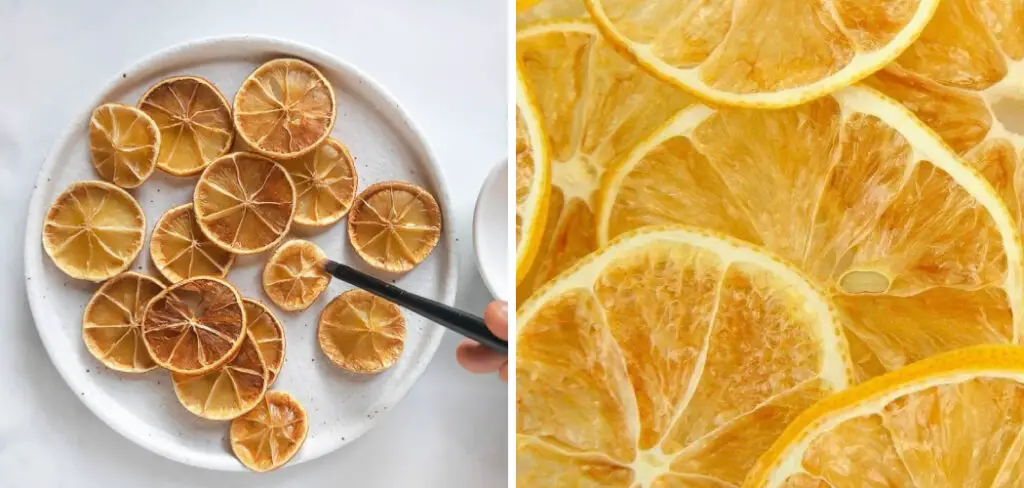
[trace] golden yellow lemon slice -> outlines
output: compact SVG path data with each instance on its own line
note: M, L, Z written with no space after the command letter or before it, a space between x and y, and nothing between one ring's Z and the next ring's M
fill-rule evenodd
M224 365L206 373L189 375L172 371L172 380L175 392L181 404L194 414L200 417L212 420L223 420L234 419L254 408L263 398L268 386L267 370L259 349L252 337L245 335L237 354Z
M268 391L262 401L248 413L233 420L230 427L230 442L234 453L241 463L253 471L264 472L276 469L285 464L297 453L305 440L308 429L308 421L306 413L301 404L289 394L279 391Z
M756 459L804 408L851 383L852 367L838 317L829 299L792 267L759 248L705 231L679 227L656 227L632 232L585 258L540 290L517 313L517 476L523 486L548 486L557 479L561 486L686 486L739 485Z
M517 283L524 278L532 263L540 244L547 215L547 206L550 193L550 163L547 147L547 137L542 131L539 113L518 70L517 69L516 116L516 268Z
M150 253L155 266L167 280L173 283L196 276L208 276L225 277L234 261L234 254L217 246L202 233L195 218L192 204L187 204L169 209L157 222L150 239Z
M440 209L434 197L424 189L410 183L391 181L374 184L359 195L353 205L348 222L348 237L356 252L373 267L390 272L407 272L426 258L439 241L442 222Z
M285 58L270 61L257 68L242 84L234 99L234 124L239 136L253 150L269 157L284 159L295 158L313 150L325 141L333 129L337 114L335 96L332 86L319 70L302 60Z
M150 300L164 290L164 286L154 278L136 272L124 272L105 282L95 293L86 306L82 324L82 334L85 345L91 354L109 368L126 373L139 373L152 370L157 366L150 356L142 339L141 326L144 309Z
M268 260L262 272L262 285L265 293L275 304L287 311L306 310L325 291L330 281L330 276L324 269L322 263L327 257L319 247L308 241L295 239L287 242L278 248Z
M315 150L299 158L288 160L281 160L280 164L288 171L295 185L297 194L296 212L294 220L297 224L315 227L327 226L335 223L347 214L355 197L357 184L357 177L354 161L345 146L333 138L329 138Z
M95 109L90 120L89 133L90 149L93 165L99 175L106 180L122 188L134 188L139 186L149 178L156 166L158 149L161 143L161 137L156 124L147 114L133 107L117 103L106 103Z
M160 129L161 137L157 167L175 176L187 176L199 173L211 162L229 151L234 140L234 129L228 102L217 88L207 80L194 76L180 76L166 79L151 87L140 99L138 107L152 118Z
M526 0L521 2L517 0L517 8L516 19L517 25L521 26L543 21L587 20L589 17L584 0Z
M151 300L144 314L142 326L142 335L148 351L157 364L173 372L195 375L209 372L228 362L237 352L245 335L245 314L239 293L229 282L213 277L196 277L181 281L171 286Z
M61 271L74 278L97 282L105 280L127 269L139 254L144 243L145 225L145 216L137 201L125 191L109 183L98 181L81 181L72 184L58 196L49 209L45 218L42 240L44 249Z
M274 246L286 235L291 225L295 209L295 188L286 170L274 161L251 153L239 152L222 157L211 163L203 173L196 186L193 201L197 222L204 235L221 248L237 254L251 254L261 252Z
M243 303L246 313L246 327L247 331L258 347L263 358L268 372L268 387L274 383L284 362L286 347L286 340L283 328L280 322L269 309L261 301L244 298Z
M393 303L362 290L354 289L343 293L331 301L321 313L318 324L318 340L322 351L336 366L357 373L376 373L391 367L400 357L404 348L405 334L405 319L398 307Z

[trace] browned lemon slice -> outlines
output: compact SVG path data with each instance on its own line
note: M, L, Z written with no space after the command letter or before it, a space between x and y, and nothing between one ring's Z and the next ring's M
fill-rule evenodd
M234 99L234 121L237 132L244 142L254 150L269 157L285 159L298 157L313 150L325 141L333 128L337 116L335 96L332 86L319 70L308 63L297 59L275 59L264 64L255 70L242 84Z
M136 188L149 178L156 166L158 149L161 143L161 137L156 124L147 114L133 107L117 103L107 103L96 108L91 116L89 131L90 148L93 164L98 174L103 178L122 188Z
M247 412L256 406L263 398L268 386L267 369L258 347L252 337L245 335L237 354L228 362L212 371L196 375L189 375L173 372L172 377L175 392L181 404L194 414L200 417L213 420L224 420L233 419Z
M193 75L165 79L152 87L141 97L138 106L156 122L162 136L157 164L160 169L176 176L185 176L197 174L211 162L229 151L234 139L234 130L228 102L216 87L205 79Z
M217 246L202 233L195 218L192 204L185 204L168 210L157 222L150 239L150 253L154 263L166 279L172 283L196 276L214 276L222 278L226 276L234 260L234 254Z
M196 186L193 201L197 222L204 235L220 247L237 254L251 254L261 252L274 246L286 235L291 225L295 208L295 190L292 180L285 169L273 161L251 153L241 152L224 156L210 164L200 178Z
M228 362L238 350L245 335L245 314L239 293L229 282L213 277L196 277L177 282L152 299L145 312L142 327L143 339L151 356L157 364L174 372L194 375L209 372Z
M398 307L393 303L362 290L354 289L343 293L331 301L321 313L318 325L318 340L322 351L336 365L347 370L359 373L376 373L391 367L402 354L406 332L405 319Z
M246 313L246 325L247 331L257 345L264 360L268 373L268 387L275 382L285 359L286 343L284 331L280 322L273 314L270 309L258 300L244 298L243 302Z
M345 146L333 138L329 138L320 147L304 156L290 160L282 160L280 164L288 171L296 187L297 195L295 222L302 225L318 227L330 225L341 219L349 211L356 193L357 177L354 161Z
M280 391L268 391L262 401L248 413L232 421L230 428L230 440L233 452L242 464L256 472L264 472L276 469L288 462L298 451L304 442L308 429L308 422L305 410L291 395Z
M327 257L320 248L311 242L303 240L291 240L277 249L266 263L262 275L262 284L264 291L271 300L282 309L290 311L305 310L325 291L330 281L330 277L323 268L323 262Z
M48 211L45 219L42 238L44 249L60 270L74 278L100 282L125 270L137 257L144 243L145 225L145 216L137 201L125 191L109 183L98 181L83 181L74 183L58 196Z
M109 368L128 373L139 373L152 370L157 366L150 356L142 339L141 326L144 309L150 300L164 290L164 286L154 278L134 272L125 272L105 282L95 293L86 306L82 324L82 333L84 342L91 354Z
M391 272L404 272L410 270L426 258L439 241L442 221L440 209L432 195L422 188L405 182L392 181L374 184L357 197L348 220L348 236L356 252L373 267Z

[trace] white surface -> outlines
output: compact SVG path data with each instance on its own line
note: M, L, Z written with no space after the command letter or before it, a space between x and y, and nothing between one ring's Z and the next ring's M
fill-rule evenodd
M508 166L507 160L500 165L494 168L486 179L480 190L475 209L473 227L474 250L476 254L477 264L485 283L492 294L501 299L508 301L511 294L508 288L510 284L509 249L509 228L508 224L509 204Z
M5 385L0 418L0 486L69 487L172 487L185 486L256 487L365 486L370 487L419 486L472 487L505 486L507 477L507 388L493 377L464 374L453 359L458 338L447 333L434 361L403 401L366 435L334 453L293 468L265 475L213 472L185 466L156 456L126 440L101 422L76 399L47 358L31 320L25 296L21 242L29 194L41 163L67 122L113 74L144 54L192 39L235 33L254 33L289 38L321 48L360 67L392 92L422 129L438 157L453 194L449 224L455 227L460 268L458 306L481 311L488 299L473 262L470 227L475 195L493 163L504 158L507 146L506 56L506 5L502 2L451 0L442 3L408 0L289 2L220 1L216 2L56 2L0 0L0 103L0 209L9 237L0 241L4 273L0 281L0 310L5 310L4 335L0 345L0 384Z
M431 192L441 205L442 215L450 213L450 196L435 159L418 129L383 87L357 69L321 51L288 41L250 36L213 38L174 46L127 67L83 106L78 116L71 119L40 172L28 212L25 250L26 284L34 320L53 363L82 401L110 426L143 447L186 464L213 469L239 471L246 469L223 447L227 432L225 423L200 420L181 407L170 386L167 372L159 370L142 375L117 373L106 368L83 347L80 317L98 285L68 278L40 248L41 224L52 202L75 181L97 178L90 162L88 127L93 107L109 102L133 104L155 83L174 76L198 75L214 83L229 100L249 74L265 61L282 56L303 58L317 66L334 87L338 103L338 118L331 135L345 143L355 160L360 190L378 182L396 180L413 182ZM269 305L282 323L288 343L285 361L274 388L291 393L306 409L311 428L302 448L289 465L317 458L361 436L401 399L423 372L438 346L444 329L423 318L406 312L406 344L398 363L378 375L350 375L332 366L320 353L316 336L319 313L330 300L352 287L333 279L325 293L308 310L290 313ZM455 301L456 277L453 228L443 225L440 241L431 254L412 271L399 275L375 271L352 251L343 222L318 231L310 232L294 226L288 238L302 237L314 242L330 256L416 294L447 303ZM165 211L191 201L196 178L177 178L158 173L132 192L146 214L148 235ZM236 259L227 277L246 296L267 301L259 279L269 251ZM148 244L131 269L160 277L149 256Z

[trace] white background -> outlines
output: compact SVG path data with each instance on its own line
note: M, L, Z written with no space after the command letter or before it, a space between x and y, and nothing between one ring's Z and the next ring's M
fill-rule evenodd
M0 487L293 487L348 486L371 487L486 487L507 485L507 388L494 377L469 375L458 368L453 355L458 338L448 332L431 365L406 398L369 433L338 451L305 464L264 475L204 471L165 460L125 440L92 415L71 392L50 363L35 330L27 304L23 280L22 249L27 204L39 166L66 123L115 73L144 55L182 41L223 34L250 33L284 37L318 47L356 65L389 89L422 129L441 163L452 194L460 268L458 306L479 312L490 299L476 269L472 251L471 220L476 193L488 172L507 153L507 6L504 0L334 0L80 1L0 0L0 230L0 314Z

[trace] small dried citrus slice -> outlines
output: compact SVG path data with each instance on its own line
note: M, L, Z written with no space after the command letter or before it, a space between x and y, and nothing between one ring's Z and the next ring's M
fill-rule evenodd
M263 397L268 387L267 369L259 349L252 337L245 334L238 352L229 362L211 371L196 375L172 372L172 380L175 392L181 404L194 414L200 417L213 420L226 420L235 418L247 412L257 405Z
M230 283L215 277L194 277L176 283L152 299L145 312L142 327L143 339L151 356L157 364L174 372L194 375L209 372L228 362L238 350L245 335L245 315L240 294Z
M157 126L150 116L134 107L117 103L106 103L95 109L90 120L89 135L92 162L98 174L103 178L122 188L136 188L150 177L156 166L158 148L161 143L161 136Z
M196 276L208 276L225 277L234 261L234 254L217 246L202 233L196 221L193 210L193 204L185 204L168 210L157 222L150 239L150 253L156 267L167 280L173 283Z
M321 313L318 325L318 340L322 351L333 363L344 369L359 373L376 373L391 367L402 354L406 332L405 319L396 304L362 290L354 289L343 293L331 301Z
M74 278L98 282L109 278L127 269L138 255L144 245L145 216L137 201L124 190L109 183L98 181L83 181L74 183L58 196L46 215L42 237L44 249L60 270Z
M274 161L251 153L241 152L224 156L211 163L203 173L196 186L193 201L196 219L203 234L221 248L239 254L251 254L261 252L275 245L287 234L293 218L295 207L295 191L293 183L286 170Z
M337 116L335 96L332 86L319 70L310 64L298 59L275 59L264 64L255 70L242 84L234 99L234 123L238 134L249 147L263 155L283 159L295 158L313 150L325 141L333 128Z
M517 284L525 277L540 246L544 231L548 202L551 190L551 167L547 145L547 135L542 132L540 114L524 81L517 68L516 117L516 276Z
M284 331L280 322L266 306L261 301L244 298L243 303L246 313L246 325L247 331L257 345L264 360L268 375L268 387L274 383L279 373L285 359L286 341Z
M301 225L320 227L330 225L338 221L349 211L356 193L357 177L354 161L345 146L333 138L328 138L326 142L313 151L299 158L279 161L291 175L297 191L295 222Z
M433 196L425 190L410 183L391 181L374 184L359 195L353 205L348 222L348 236L356 252L373 267L390 272L404 272L410 270L424 260L438 243L442 224L440 209Z
M306 310L325 291L330 281L330 275L324 270L322 263L326 258L324 252L316 245L308 241L296 239L289 241L277 249L266 263L262 275L262 285L265 293L275 304L287 311Z
M138 107L155 121L162 135L157 163L160 169L176 176L187 176L199 173L211 162L229 151L234 140L234 131L230 109L227 100L213 84L203 78L192 76L183 76L165 79L152 87L140 98Z
M164 290L164 286L154 278L136 272L124 272L105 282L95 293L85 308L82 333L84 342L91 354L108 367L115 370L130 373L139 373L152 370L157 366L150 356L142 339L141 327L143 312L150 299Z
M246 414L233 420L230 427L230 440L233 452L242 464L256 472L264 472L276 469L288 462L298 451L304 442L308 429L307 415L300 403L287 393L279 391L268 391L261 402Z

